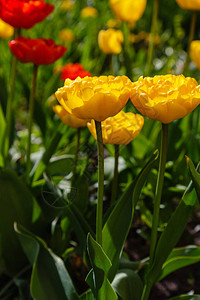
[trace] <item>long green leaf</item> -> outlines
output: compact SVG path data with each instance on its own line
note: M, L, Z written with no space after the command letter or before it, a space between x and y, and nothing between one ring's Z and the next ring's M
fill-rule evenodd
M50 77L50 78L46 83L44 87L43 99L46 101L52 94L54 94L58 87L60 82L60 74L58 71L58 74L52 74L54 75Z
M199 200L200 202L200 173L198 173L198 168L200 167L200 163L195 170L195 167L192 161L189 157L186 156L187 165L189 170L190 175L193 181L194 186Z
M69 202L69 204L70 208L79 221L80 224L85 233L91 232L89 233L94 237L95 234L94 234L93 230L89 224L84 217L84 216L81 212L73 202Z
M8 85L6 77L4 72L2 73L1 71L0 78L0 88L1 92L0 97L0 105L2 109L3 115L4 113L4 117L6 114L6 109L7 105L8 93L7 87ZM1 70L2 72L2 69Z
M167 226L161 235L160 239L159 239L154 258L152 267L149 270L147 274L147 281L149 285L153 285L160 275L161 270L164 263L172 250L176 245L181 236L193 210L193 207L196 201L196 194L194 189L190 190L185 193L180 203L171 217L169 221Z
M79 255L83 255L84 252L86 248L86 242L87 236L89 232L94 236L94 234L90 226L79 209L77 208L75 204L69 201L65 206L63 212L65 216L62 220L61 223L61 227L63 231L64 234L69 225L70 227L74 232L77 238L79 244L79 248L77 250L79 251Z
M33 230L41 212L33 196L22 180L12 171L7 169L0 169L0 261L3 261L5 269L9 273L14 274L19 271L26 266L27 262L26 258L21 248L20 244L16 235L13 228L13 223L16 221L22 224L28 228ZM41 228L45 226L41 226Z
M22 246L31 264L33 264L33 268L31 278L31 293L33 298L39 300L78 300L79 298L76 292L71 279L65 267L64 262L47 247L44 241L40 238L31 233L23 227L15 223L15 230L17 233Z
M94 298L93 294L91 290L86 291L85 293L80 296L80 300L94 300Z
M112 286L118 295L124 300L141 300L142 293L143 289L143 284L141 279L137 273L129 269L121 269L116 275L112 283Z
M4 140L6 125L5 119L2 108L1 103L0 104L0 129L1 127L0 132L0 167L4 165L3 156L3 150Z
M57 156L53 158L48 166L47 165L46 172L50 175L63 175L63 173L66 177L73 169L74 161L74 155L63 155L61 156Z
M90 261L92 266L92 270L90 271L89 275L86 280L90 286L93 292L95 297L100 300L100 299L109 300L117 300L117 296L114 291L107 277L108 272L111 266L112 266L111 262L105 253L102 247L92 238L91 234L88 234L87 244Z
M88 231L87 232L87 227L83 227L79 221L78 215L76 214L73 213L75 212L71 209L70 205L67 205L65 209L65 213L69 220L78 240L80 247L82 250L83 251L86 247L86 242Z
M103 242L102 243L104 251L112 262L112 266L109 272L108 280L112 281L118 269L119 261L124 245L126 239L133 219L134 208L139 198L140 193L145 181L148 174L151 169L153 164L158 156L157 150L149 161L141 171L135 180L131 183L114 208L106 222L103 228L102 237Z
M57 148L58 144L61 139L63 135L63 130L67 127L62 123L61 123L54 135L49 145L42 156L41 160L37 163L36 164L31 171L31 175L33 176L33 182L39 179L42 174L46 168L48 164L50 159L55 152Z
M185 246L187 247L176 248L172 250L166 261L163 265L162 270L162 272L159 278L159 282L161 280L168 275L176 270L192 264L196 263L200 261L200 247L194 246Z
M36 97L35 101L34 118L35 121L38 125L41 131L43 138L45 137L47 125L46 118L47 120L42 104L41 99L37 99Z

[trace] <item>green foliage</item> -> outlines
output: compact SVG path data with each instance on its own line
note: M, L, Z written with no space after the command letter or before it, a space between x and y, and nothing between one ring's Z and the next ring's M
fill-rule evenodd
M175 271L176 270L200 261L200 247L194 246L185 246L187 247L175 248L174 248L163 265L161 275L159 279L159 281L161 280L169 274Z
M178 206L172 215L166 227L162 233L159 239L156 249L152 264L147 272L146 279L149 285L152 286L158 279L160 275L163 264L165 263L169 255L172 250L176 245L179 240L190 217L192 213L196 200L196 194L194 190L188 189L183 196ZM180 262L179 268L182 267Z
M114 291L108 279L108 273L112 265L112 264L108 257L101 246L94 240L90 234L88 234L87 244L88 252L92 268L87 276L86 281L89 285L93 292L95 298L99 299L112 300L117 300L117 296Z
M4 165L3 154L4 156L3 150L4 152L4 146L3 148L4 142L5 133L6 125L5 118L3 112L1 104L0 107L0 129L1 127L0 136L0 165L1 167Z
M62 260L57 256L49 249L47 247L44 241L40 238L31 233L21 226L16 224L15 225L15 229L18 235L19 235L19 239L24 251L33 267L31 278L31 293L34 298L40 300L52 299L74 300L78 300L79 298L76 292L70 277L66 269Z
M112 263L112 267L109 272L109 277L110 281L112 281L117 271L120 257L127 236L133 219L134 209L139 198L140 192L145 182L146 177L151 169L152 165L157 158L158 153L157 150L149 161L144 167L136 179L129 186L115 206L112 211L103 228L102 239L103 249L110 259Z
M24 255L13 227L14 222L17 222L30 229L34 230L38 229L39 224L43 226L45 225L42 223L38 223L41 211L33 196L30 191L24 183L16 174L16 173L8 169L2 168L0 170L0 189L1 193L0 210L0 260L3 264L2 268L9 274L13 275L17 273L27 265L27 261Z
M116 275L112 283L112 286L119 296L124 300L130 300L128 299L136 300L140 300L142 295L143 285L141 278L139 277L137 273L129 269L121 269Z
M196 170L192 161L187 156L186 161L187 159L187 164L189 171L191 177L197 194L198 198L199 202L200 200L200 174L198 172L199 165L198 163L197 169L197 170Z
M51 141L47 147L41 159L36 165L34 168L34 174L33 181L35 181L40 178L40 177L44 171L51 157L55 152L59 142L62 137L63 124L60 124Z

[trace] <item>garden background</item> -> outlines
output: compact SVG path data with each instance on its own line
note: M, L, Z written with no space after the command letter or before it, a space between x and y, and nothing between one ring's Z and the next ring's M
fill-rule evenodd
M182 9L175 0L158 1L159 7L154 44L153 59L148 69L147 63L149 46L151 42L151 28L153 11L156 0L148 0L143 15L137 22L130 24L116 19L108 0L88 1L46 1L54 5L54 10L46 19L29 29L21 29L21 35L31 39L44 38L50 39L68 48L63 56L52 64L38 66L37 83L31 140L31 162L30 181L26 179L26 161L28 138L27 121L29 117L29 104L32 85L33 64L17 61L9 143L9 153L5 163L3 156L3 133L6 127L7 100L11 92L11 69L12 55L8 43L13 37L5 37L5 30L0 32L0 167L0 299L93 299L90 293L82 294L90 288L84 280L91 267L86 248L88 231L95 237L95 225L98 173L98 158L96 141L87 128L72 128L62 123L52 108L58 103L54 93L64 84L61 74L65 65L71 63L80 63L92 76L111 75L119 76L126 75L134 82L141 76L149 76L170 74L190 76L199 81L199 70L192 60L185 68L192 15L191 11ZM141 282L134 278L135 273L144 278L146 260L149 255L153 210L153 203L158 172L158 161L155 152L160 146L161 128L159 123L144 116L144 125L139 135L126 146L120 145L118 171L117 200L124 198L132 183L147 163L149 168L135 210L124 244L124 250L119 265L119 269L131 270L131 274L126 270L127 281L122 288L127 294L117 289L118 299L141 299L140 291L136 292ZM159 236L163 233L172 214L180 202L184 192L191 183L191 173L197 177L194 185L199 190L199 173L192 168L199 164L200 135L199 106L195 111L184 118L172 122L169 127L168 150L158 230ZM200 294L200 250L199 203L194 188L190 200L193 207L181 226L185 228L182 234L176 223L173 230L179 232L174 247L181 247L177 255L171 252L174 263L168 264L163 275L157 278L149 299L200 299L199 295L193 298L193 294ZM111 214L113 208L110 204L114 173L115 146L107 143L104 147L105 170L104 189L104 225ZM99 31L113 27L122 31L124 38L121 51L117 54L106 54L100 48L98 42ZM200 40L199 19L198 10L193 40ZM123 111L139 113L129 99ZM89 6L94 7L97 12L88 15L83 9ZM188 169L185 154L190 160ZM192 295L173 298L181 294ZM77 151L77 138L79 142Z

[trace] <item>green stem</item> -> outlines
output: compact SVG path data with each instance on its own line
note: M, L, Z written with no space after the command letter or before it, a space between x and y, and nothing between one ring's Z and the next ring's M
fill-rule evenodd
M10 143L11 133L12 123L12 119L13 103L15 86L16 70L17 60L16 56L13 55L12 57L11 70L10 79L9 90L9 94L7 102L6 115L6 128L4 140L5 140L4 157L5 163L7 163L8 159L8 155ZM14 38L18 38L20 34L20 30L19 28L15 28L14 34Z
M73 184L73 180L75 179L77 169L78 155L80 146L80 142L81 128L77 128L77 140L76 149L74 161L74 166L73 171L72 182Z
M145 70L145 75L149 75L149 72L150 74L153 58L154 52L154 48L155 42L154 44L157 28L158 13L159 9L159 0L154 0L154 4L152 20L151 32L151 36L148 51L147 58L147 62Z
M112 53L110 56L110 65L111 73L114 77L115 76L114 65L114 56Z
M96 225L96 240L101 246L102 244L102 226L103 208L103 204L104 184L104 150L102 134L101 122L97 121L95 121L96 130L97 134L97 138L98 156L98 189L97 206Z
M161 144L160 151L159 167L158 174L156 189L154 203L153 219L151 235L150 254L150 256L149 269L152 265L154 257L157 241L157 233L159 220L160 204L163 186L165 169L166 162L167 156L167 152L168 132L168 124L162 124ZM152 282L147 282L144 288L142 299L143 300L147 300L152 286Z
M157 231L159 218L160 204L164 179L165 168L167 156L167 152L168 132L168 124L162 124L161 144L160 155L159 165L158 176L155 195L154 204L153 220L152 227L151 241L150 250L150 260L152 260L154 255L154 251L156 246L157 240Z
M130 29L127 22L123 22L122 27L124 38L124 62L126 69L126 75L130 78L132 78L132 70L131 65L132 67L132 62L131 51L129 50L132 50L132 54L134 50L135 49L130 49Z
M114 175L112 188L111 203L110 202L111 205L115 202L117 195L118 178L118 167L119 151L119 145L115 145L115 158Z
M27 152L27 156L26 175L26 182L29 183L31 167L31 162L30 158L31 150L31 138L33 121L34 109L35 100L36 84L37 75L38 67L37 65L34 65L33 70L32 86L29 103L29 107L28 126L28 139Z
M195 28L197 15L196 11L193 11L192 14L190 29L190 32L188 40L187 52L187 56L186 61L184 67L183 73L184 73L188 70L190 59L190 47L191 43L194 38Z
M143 293L141 299L142 300L148 300L151 289L152 284L149 282L146 283L148 284L145 284L143 291Z

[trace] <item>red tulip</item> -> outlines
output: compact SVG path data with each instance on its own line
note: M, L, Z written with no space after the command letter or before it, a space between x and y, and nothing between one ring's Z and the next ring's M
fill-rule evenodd
M44 1L40 0L0 0L0 18L5 22L16 28L23 28L28 29L32 27L37 23L42 21L44 19L53 11L54 7L52 4L45 3Z
M22 36L18 38L9 42L9 46L11 51L17 58L17 59L23 63L26 63L31 62L37 65L45 65L50 64L54 62L58 59L63 56L67 49L67 48L61 45L56 45L53 40L49 39L29 39Z
M62 68L61 79L66 80L64 79L70 78L68 79L75 80L78 76L82 78L83 78L87 76L92 76L90 72L86 71L81 64L77 63L69 63Z

